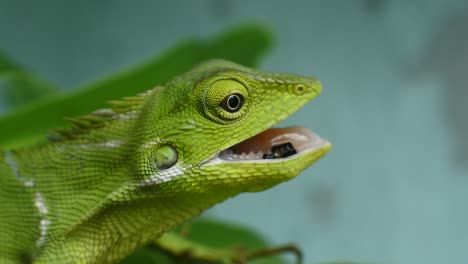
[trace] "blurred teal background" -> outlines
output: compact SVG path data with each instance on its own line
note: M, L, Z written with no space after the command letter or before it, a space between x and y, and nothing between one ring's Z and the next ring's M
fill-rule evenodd
M46 1L0 0L0 50L35 72L60 86L72 88L141 61L157 52L161 52L187 36L207 37L239 22L258 21L270 26L276 37L275 47L259 67L269 71L298 73L318 77L324 84L323 94L281 125L301 124L313 129L334 142L333 150L322 160L304 172L300 177L266 192L241 195L208 211L206 215L246 224L261 232L276 244L295 241L304 249L307 262L335 260L347 260L402 264L468 263L468 172L468 141L465 137L468 133L468 4L463 1L389 1L385 0L325 1L240 1L218 0L192 1Z

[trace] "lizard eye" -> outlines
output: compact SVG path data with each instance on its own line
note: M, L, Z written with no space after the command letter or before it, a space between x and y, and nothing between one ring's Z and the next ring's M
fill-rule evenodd
M199 103L205 115L212 120L219 123L226 124L239 121L246 114L249 107L249 94L245 85L239 81L232 79L226 79L212 80L208 79L205 84L203 82L199 85L201 94Z
M240 110L244 103L244 98L241 94L237 93L236 93L226 96L224 99L220 104L221 107L225 110L231 113L234 113Z
M163 170L163 169L167 169L173 166L178 160L178 155L176 150L173 146L165 144L159 147L156 151L155 156L155 160L157 168Z

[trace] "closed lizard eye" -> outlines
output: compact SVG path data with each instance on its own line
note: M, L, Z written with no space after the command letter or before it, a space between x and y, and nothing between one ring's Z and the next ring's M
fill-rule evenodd
M237 93L236 93L226 96L224 99L220 104L221 107L225 110L231 113L234 113L240 110L244 103L244 98L241 94Z

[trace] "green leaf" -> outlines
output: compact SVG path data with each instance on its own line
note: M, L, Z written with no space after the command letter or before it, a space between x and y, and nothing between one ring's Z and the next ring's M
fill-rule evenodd
M272 246L263 239L261 235L249 228L205 218L200 218L190 222L190 232L188 238L191 242L208 247L219 249L225 249L234 246L242 246L250 250L257 250L267 248ZM182 263L189 264L207 264L209 263L192 261L181 262L181 258L176 258L164 252L153 247L148 247L139 248L130 256L121 263L124 264L178 264ZM255 260L247 263L252 264L278 264L293 263L286 261L278 256ZM332 261L328 262L320 262L315 264L367 264L364 262L338 261ZM175 232L180 232L183 227L179 227Z
M223 223L213 220L205 219L194 220L190 225L190 232L188 238L192 243L215 249L226 249L232 247L242 247L252 251L271 247L258 233L245 227L232 224ZM153 247L145 247L136 251L121 263L126 264L134 264L138 263L153 264L174 264L181 263L181 259L172 257L164 252ZM277 256L267 257L249 262L253 264L284 264L286 262ZM188 261L187 264L206 263L198 261ZM176 229L176 232L181 231Z
M178 264L175 259L168 255L162 251L149 247L143 247L135 251L128 257L124 260L119 263L121 264Z
M5 108L10 108L24 104L34 100L51 94L57 90L55 86L39 78L14 62L6 56L0 53L0 96L3 100L1 103L7 107Z
M188 70L196 64L211 58L223 58L249 66L256 64L271 44L271 35L264 27L257 25L245 25L233 29L219 35L210 40L201 40L191 39L180 43L160 56L156 56L141 64L135 66L116 74L75 90L66 94L59 94L36 101L0 118L0 148L4 149L24 146L40 141L51 128L66 126L63 117L72 117L85 114L106 106L105 102L112 99L118 99L125 96L131 96L149 89L159 84L163 84L175 76Z
M260 236L260 235L249 229L243 226L227 223L205 218L197 218L191 224L190 239L196 242L198 242L211 247L223 247L235 245L240 245L245 246L251 249L261 249L270 245Z

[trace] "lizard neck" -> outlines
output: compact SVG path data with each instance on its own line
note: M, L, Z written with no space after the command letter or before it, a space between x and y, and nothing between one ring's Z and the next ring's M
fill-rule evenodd
M95 130L74 140L65 140L40 144L34 147L0 153L0 184L13 187L0 189L0 202L7 204L17 204L19 209L9 214L8 218L15 219L20 224L13 228L14 233L22 232L21 223L26 221L30 227L24 229L31 231L25 233L30 235L27 243L23 243L16 248L27 248L27 252L39 252L57 237L62 237L74 227L100 210L101 205L109 194L131 179L128 169L129 160L127 156L131 155L127 141L129 128L133 123L131 119L110 121L107 126ZM3 216L0 220L0 225L7 222Z
M15 180L17 185L26 190L27 202L21 205L28 208L28 215L22 216L29 221L29 227L35 230L29 244L37 251L44 249L50 252L62 252L56 256L67 256L71 243L86 243L87 239L102 240L102 247L95 247L87 253L98 259L103 256L117 260L126 256L135 248L146 243L219 202L219 198L195 193L181 195L176 193L158 192L161 186L143 186L132 168L133 153L135 148L132 143L127 141L128 135L121 131L120 135L116 134L105 137L96 136L89 140L80 140L47 144L32 149L7 152L4 159L10 173L10 178ZM64 238L68 243L58 243L56 238ZM35 224L31 225L31 216ZM128 130L133 125L129 123ZM109 256L108 251L114 252Z

